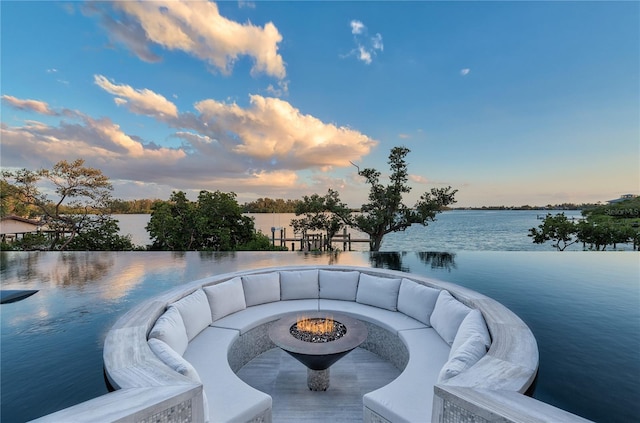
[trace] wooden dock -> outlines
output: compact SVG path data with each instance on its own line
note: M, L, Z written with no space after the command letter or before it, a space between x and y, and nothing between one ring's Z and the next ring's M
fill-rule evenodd
M330 249L329 247L335 244L342 245L342 251L352 251L352 243L368 243L371 241L367 238L352 238L351 234L344 229L342 234L337 234L328 242L326 234L318 233L309 233L301 237L287 237L286 232L286 228L277 227L273 227L271 231L271 241L273 246L290 247L290 251L296 251L296 248L301 251L326 251ZM279 237L275 237L277 232L279 232Z

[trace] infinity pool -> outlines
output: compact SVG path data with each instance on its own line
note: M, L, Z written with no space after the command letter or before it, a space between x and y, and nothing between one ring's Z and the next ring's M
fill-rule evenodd
M478 251L451 253L391 253L347 252L338 254L272 253L218 253L116 252L32 253L0 252L0 277L2 289L39 289L38 293L22 301L0 306L1 327L0 338L1 418L3 422L20 422L32 419L106 393L102 363L102 346L105 334L118 317L140 301L182 283L214 274L269 266L334 264L377 267L406 271L463 285L496 299L518 314L531 328L539 344L540 370L534 397L589 419L600 422L633 422L640 413L640 257L637 252L495 252Z

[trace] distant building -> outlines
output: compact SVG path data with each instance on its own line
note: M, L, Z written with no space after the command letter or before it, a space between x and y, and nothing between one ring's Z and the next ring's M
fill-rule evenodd
M620 197L620 198L612 200L606 201L610 204L613 204L628 200L638 197L637 195L631 194L625 194Z
M7 216L0 219L0 239L4 242L11 242L28 233L36 233L47 229L45 225L40 221L20 217L11 215L13 216Z

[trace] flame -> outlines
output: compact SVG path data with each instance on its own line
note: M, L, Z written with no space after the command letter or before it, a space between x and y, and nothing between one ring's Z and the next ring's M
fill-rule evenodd
M335 323L333 318L311 318L303 316L297 318L296 325L298 330L302 332L306 332L314 334L325 334L333 332L335 328Z

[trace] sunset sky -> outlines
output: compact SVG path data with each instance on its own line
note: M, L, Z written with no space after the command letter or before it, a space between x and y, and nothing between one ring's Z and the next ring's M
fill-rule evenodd
M365 203L368 189L351 163L388 172L387 158L391 147L402 145L411 149L408 159L412 188L409 204L429 188L451 186L459 190L457 206L547 204L607 201L627 193L640 194L640 2L201 2L197 1L43 2L1 1L1 168L50 168L57 160L82 158L111 178L116 198L168 198L172 190L185 190L193 200L201 190L236 192L240 203L264 197L293 199L334 188L351 207Z

